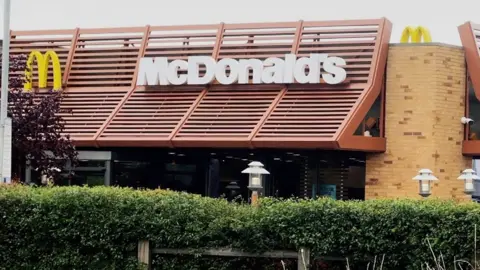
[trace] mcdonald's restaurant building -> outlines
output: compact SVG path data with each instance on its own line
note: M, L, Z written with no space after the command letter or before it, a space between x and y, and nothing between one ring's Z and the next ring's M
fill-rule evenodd
M72 112L64 115L66 132L71 135L79 151L80 164L73 179L65 180L65 184L113 185L181 190L211 196L226 194L233 188L244 197L248 196L247 177L241 174L251 160L261 161L270 173L263 184L265 196L331 196L337 199L366 199L390 197L418 197L418 183L411 179L423 168L429 168L439 180L433 186L432 197L464 199L463 182L457 179L463 169L471 168L480 152L480 25L467 23L458 27L463 47L430 42L428 31L422 28L410 29L411 42L390 44L392 24L385 18L369 20L226 24L178 26L150 26L118 28L18 31L11 31L11 54L31 55L31 63L46 61L49 55L54 67L45 78L38 78L37 68L34 64L32 87L42 91L46 87L62 88L65 96L62 106ZM25 179L36 182L39 176L27 168Z

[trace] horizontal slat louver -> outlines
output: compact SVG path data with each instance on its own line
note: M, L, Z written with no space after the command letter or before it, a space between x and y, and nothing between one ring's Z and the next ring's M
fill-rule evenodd
M287 140L292 141L317 140L335 140L335 136L342 124L347 120L347 116L361 95L367 88L369 79L372 73L373 59L379 35L379 24L368 23L363 25L353 25L345 24L333 25L322 22L304 22L300 37L297 56L307 56L313 53L326 53L330 56L337 56L346 60L346 67L348 84L333 86L326 85L308 86L297 85L289 87L286 93L272 111L252 141L262 142Z
M293 88L287 90L287 92L269 116L257 134L256 139L277 138L292 137L301 139L302 137L307 138L323 137L324 138L332 138L362 92L363 88L353 89L323 89Z
M135 28L125 28L120 31L113 29L80 29L78 38L76 45L67 85L71 87L125 87L131 85L134 72L136 67L139 51L144 33L144 27L139 27Z
M168 145L168 138L182 118L192 105L199 95L203 88L199 87L194 88L188 87L172 87L174 88L150 90L137 89L117 113L104 131L98 139L100 141L104 141L127 140L134 137L140 146L143 140L154 140L158 141L158 145Z
M65 115L68 132L75 138L94 138L101 142L116 142L111 146L142 145L142 139L155 146L216 146L214 142L225 142L218 146L230 147L237 145L265 146L288 147L281 141L324 141L335 142L339 131L347 121L350 112L355 111L357 101L369 88L380 67L378 61L384 19L373 20L316 22L260 23L175 26L155 26L101 29L78 29L54 31L12 31L12 54L28 54L33 49L42 51L53 50L59 55L64 74L66 96L63 107L72 107L74 115ZM231 58L239 59L281 57L292 52L300 57L316 53L326 53L346 59L347 83L340 85L259 85L251 84L222 86L215 83L209 86L164 86L133 89L138 61L142 57L167 57L171 60L181 59L185 60L190 56L211 56L216 59ZM48 86L52 86L52 75L50 70Z
M71 138L76 141L92 141L95 134L113 111L128 90L125 88L116 89L105 89L105 91L100 92L78 91L71 91L64 93L61 109L64 111L61 115L65 121L65 134L70 134ZM40 97L45 93L38 93L37 95Z
M166 57L170 60L182 59L186 59L190 56L211 56L216 42L216 37L219 26L217 25L205 25L187 28L179 26L175 27L151 27L147 46L146 48L145 57Z
M279 57L283 58L285 54L291 53L295 38L297 23L287 23L273 24L226 24L222 38L219 51L219 58L250 59L248 58L264 59L270 57Z
M478 47L480 51L480 24L474 24L472 25L475 37L476 45L477 43L477 49Z
M201 25L199 26L191 26L187 28L180 26L151 27L149 36L144 56L153 58L156 57L166 57L171 61L179 59L183 60L187 60L189 56L212 56L216 42L217 33L220 25ZM200 67L200 74L204 75L204 68ZM184 74L184 71L180 71L179 74Z
M76 32L73 28L72 30L39 31L12 31L10 46L10 55L14 56L23 55L26 57L33 51L37 51L44 53L50 50L55 51L58 56L62 71L62 76L64 73L69 53L72 48L72 41ZM33 64L33 87L38 87L38 69L36 61ZM52 68L49 68L48 73L47 86L51 88L53 85L53 72ZM18 72L17 71L17 76L19 73L23 76L24 72ZM14 75L12 71L11 75Z
M348 63L344 67L347 72L347 77L351 83L367 83L369 75L371 70L375 47L379 32L379 24L351 25L330 25L320 22L305 22L300 41L297 56L307 56L312 53L326 53L330 56L335 56L343 58Z
M241 86L217 86L210 88L197 106L182 126L173 141L204 139L219 140L246 141L253 130L281 89L279 86L257 86L256 88Z

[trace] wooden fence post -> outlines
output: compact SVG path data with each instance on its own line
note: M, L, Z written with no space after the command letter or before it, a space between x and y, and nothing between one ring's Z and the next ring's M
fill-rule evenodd
M298 258L297 269L300 270L308 270L310 265L310 249L304 247L300 247L299 251L298 252Z
M148 240L143 240L138 242L138 259L139 263L146 265L146 268L143 269L150 270L151 268L151 255L150 244Z

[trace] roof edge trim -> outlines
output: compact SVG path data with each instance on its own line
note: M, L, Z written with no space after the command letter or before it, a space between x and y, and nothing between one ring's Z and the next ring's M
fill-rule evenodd
M464 48L465 55L465 59L467 64L467 71L470 77L473 84L476 98L480 101L480 54L476 39L474 33L473 27L471 22L467 22L458 27L460 37L462 44Z
M336 139L339 143L341 149L345 146L349 145L348 140L351 140L355 131L379 95L380 95L383 84L386 68L389 46L389 42L392 30L392 23L385 19L383 23L376 51L376 57L374 66L372 68L372 78L364 91L357 101L356 104L349 113L336 135ZM371 151L382 151L382 148L372 148ZM358 145L359 149L364 149L365 147ZM365 141L361 140L358 142L362 143ZM367 141L367 145L370 145ZM371 146L378 147L373 145Z

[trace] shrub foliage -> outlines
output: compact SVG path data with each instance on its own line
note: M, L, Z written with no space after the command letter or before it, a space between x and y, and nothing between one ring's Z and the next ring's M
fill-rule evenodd
M138 240L149 239L157 248L187 248L230 247L257 252L272 250L294 250L301 246L310 247L314 256L349 257L351 264L385 254L384 269L420 269L422 262L431 261L431 254L426 242L427 237L436 253L442 253L446 261L463 258L472 258L474 247L474 224L480 224L480 207L475 204L457 204L450 202L431 200L375 200L363 202L345 202L326 199L277 201L269 199L262 199L258 208L193 195L160 190L142 191L120 188L53 187L37 188L22 186L0 186L0 269L137 269L136 250ZM216 258L155 257L155 269L269 269L244 266L249 260L228 260Z

